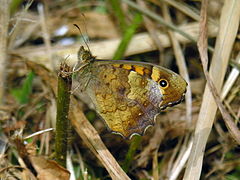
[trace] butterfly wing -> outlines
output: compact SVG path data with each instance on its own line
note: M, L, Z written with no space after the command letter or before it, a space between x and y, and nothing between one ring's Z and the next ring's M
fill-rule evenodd
M108 60L96 60L95 62L96 66L109 65L126 70L135 72L143 77L149 79L153 84L157 83L158 88L163 96L162 101L159 105L159 109L164 109L169 106L172 106L179 103L183 100L186 90L187 84L185 80L179 75L172 71L161 66L150 64L152 63L138 62L122 60L114 60L116 61Z
M104 120L111 131L118 133L125 137L130 138L134 133L142 135L147 127L154 124L154 119L162 107L165 107L170 104L163 98L172 91L166 92L161 88L157 79L154 69L155 66L148 64L136 64L132 65L133 63L125 61L105 61L97 60L88 66L86 72L78 78L82 84L86 84L86 90L95 105L97 111ZM176 101L172 99L171 101L173 105L182 98L182 93L180 98ZM163 77L163 69L155 68L161 72ZM164 72L166 73L172 76L172 72ZM169 78L165 73L164 78L169 79ZM171 84L170 80L168 80L171 86L176 86Z

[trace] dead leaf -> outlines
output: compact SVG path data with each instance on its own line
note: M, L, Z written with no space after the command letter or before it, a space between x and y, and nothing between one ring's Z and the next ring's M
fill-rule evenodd
M48 160L42 157L41 157L34 156L30 157L32 164L36 170L38 174L37 176L39 180L69 180L70 176L70 172L61 166L56 163L56 162L52 160Z

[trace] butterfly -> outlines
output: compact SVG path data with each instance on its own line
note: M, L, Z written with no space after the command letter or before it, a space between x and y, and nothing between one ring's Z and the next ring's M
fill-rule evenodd
M81 46L78 53L78 63L74 66L75 78L79 83L83 91L85 91L89 95L98 113L104 120L110 131L121 135L126 138L130 138L135 134L143 135L147 127L154 125L155 120L160 111L167 107L176 105L183 101L187 86L186 81L181 76L170 70L160 66L149 63L120 60L105 60L97 59L92 55L90 51Z

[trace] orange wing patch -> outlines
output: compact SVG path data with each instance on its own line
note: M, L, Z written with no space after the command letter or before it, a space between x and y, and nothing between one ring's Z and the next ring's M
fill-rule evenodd
M144 70L145 68L141 66L134 65L133 68L134 66L135 71L141 75L144 75Z
M122 67L123 69L130 70L132 69L132 65L126 64L125 63Z

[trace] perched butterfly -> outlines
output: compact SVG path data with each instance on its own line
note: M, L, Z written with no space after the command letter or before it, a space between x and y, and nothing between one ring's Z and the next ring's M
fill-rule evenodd
M175 105L181 102L184 98L187 85L186 81L179 75L163 67L149 63L120 60L100 60L95 58L90 51L81 46L78 54L79 60L77 65L75 66L76 78L83 90L87 92L94 104L97 111L104 120L111 131L130 139L133 134L138 134L143 135L146 128L151 125L154 125L155 119L159 112L169 106Z

